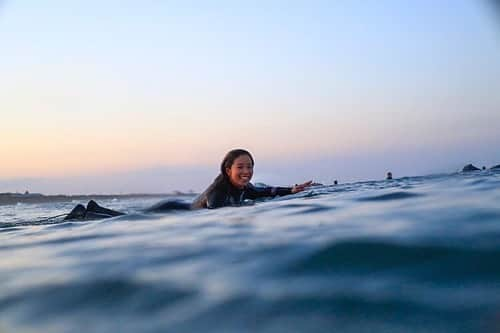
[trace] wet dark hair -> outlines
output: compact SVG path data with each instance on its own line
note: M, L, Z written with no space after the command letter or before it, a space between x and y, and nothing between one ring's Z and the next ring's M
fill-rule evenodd
M242 149L233 149L227 153L221 163L220 168L220 173L217 177L216 180L220 181L224 180L229 181L228 174L227 176L226 170L227 168L231 168L234 162L234 160L243 155L248 155L253 165L255 164L252 156L251 153L246 150Z

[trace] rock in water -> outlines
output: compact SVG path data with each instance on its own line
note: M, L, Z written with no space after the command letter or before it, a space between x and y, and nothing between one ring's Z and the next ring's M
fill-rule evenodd
M464 166L462 170L462 172L466 172L475 171L481 170L480 169L471 164L467 164L469 165Z

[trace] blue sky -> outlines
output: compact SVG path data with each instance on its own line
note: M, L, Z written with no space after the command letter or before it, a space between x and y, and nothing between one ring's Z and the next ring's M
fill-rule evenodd
M177 189L203 189L215 175L220 160L228 149L242 146L252 151L257 161L255 180L283 184L312 179L328 182L333 179L354 180L381 177L389 168L396 175L413 175L454 170L463 163L500 164L500 154L494 145L500 141L500 22L487 1L258 1L250 3L230 1L105 1L4 1L0 8L0 108L3 120L0 124L0 152L4 158L0 167L0 191L29 189L33 191L73 193L94 192L159 192Z

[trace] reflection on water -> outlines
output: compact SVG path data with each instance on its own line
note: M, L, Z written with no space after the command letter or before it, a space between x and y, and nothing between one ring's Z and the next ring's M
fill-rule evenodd
M0 279L2 286L0 297L0 332L11 332L349 332L495 332L500 330L500 186L500 173L478 172L469 174L408 178L396 180L316 187L307 192L243 207L149 215L139 212L154 203L153 199L117 199L101 202L105 206L130 213L113 219L81 222L64 222L59 219L34 223L41 217L61 214L69 211L75 203L47 203L0 207Z

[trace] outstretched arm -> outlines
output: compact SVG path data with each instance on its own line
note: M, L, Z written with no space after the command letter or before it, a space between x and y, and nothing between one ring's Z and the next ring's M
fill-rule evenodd
M262 197L267 197L282 196L297 193L302 191L311 185L313 181L311 181L301 184L297 184L292 187L256 187L250 184L247 188L246 193L246 197L250 199L256 199Z
M292 194L297 193L303 191L311 185L313 181L311 180L301 184L296 184L292 187L291 192Z

